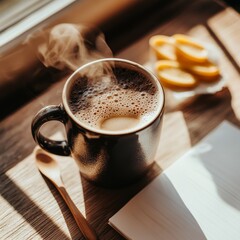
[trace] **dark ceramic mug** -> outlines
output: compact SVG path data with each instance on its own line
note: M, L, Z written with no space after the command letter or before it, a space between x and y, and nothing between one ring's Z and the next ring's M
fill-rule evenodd
M94 61L81 67L71 75L65 84L62 95L62 104L49 106L42 109L37 113L32 122L32 130L33 138L40 147L51 153L64 156L72 156L78 164L81 173L86 179L103 186L110 187L115 187L127 185L135 181L145 174L152 165L159 143L164 105L164 92L157 78L149 71L140 65L136 63L126 60L114 58L108 58ZM119 68L124 69L132 75L132 82L139 73L143 75L154 84L158 96L156 111L153 117L143 125L134 129L130 128L124 131L105 131L100 129L96 129L80 121L73 113L69 105L69 100L74 82L83 76L85 80L90 69L97 69L106 64L114 68ZM67 136L67 140L63 141L56 141L48 139L40 133L40 129L43 124L52 120L56 120L62 122L65 126ZM109 74L104 71L104 75ZM91 73L94 77L95 72Z

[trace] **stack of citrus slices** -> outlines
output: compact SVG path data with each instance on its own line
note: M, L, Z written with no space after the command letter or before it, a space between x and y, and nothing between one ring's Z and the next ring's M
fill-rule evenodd
M209 50L200 43L195 39L185 35L177 34L170 37L162 35L158 35L151 37L149 41L150 47L155 56L157 60L154 67L157 75L159 79L163 85L169 88L181 90L182 89L190 89L196 87L200 83L212 83L219 80L221 76L219 67L211 61L210 56Z

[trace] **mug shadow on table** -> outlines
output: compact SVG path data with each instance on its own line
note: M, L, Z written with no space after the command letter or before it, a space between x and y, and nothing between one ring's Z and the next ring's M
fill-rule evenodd
M112 216L132 198L136 194L159 174L162 170L158 164L154 162L153 166L149 170L142 178L135 183L125 187L117 188L104 188L93 184L88 181L79 173L82 185L84 197L85 208L86 218L96 230L98 234L105 233L107 232L108 239L126 239L121 236L107 224L110 217ZM101 219L101 224L99 224L99 219Z

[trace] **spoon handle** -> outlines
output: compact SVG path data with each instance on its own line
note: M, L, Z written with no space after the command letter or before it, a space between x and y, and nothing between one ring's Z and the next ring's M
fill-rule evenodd
M71 199L66 190L63 186L59 186L57 187L61 195L65 201L69 208L79 228L84 236L87 240L96 240L98 239L96 234L94 230L91 227L82 214L78 209Z

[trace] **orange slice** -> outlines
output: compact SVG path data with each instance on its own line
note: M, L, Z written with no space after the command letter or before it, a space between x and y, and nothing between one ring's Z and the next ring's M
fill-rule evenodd
M183 61L188 61L196 63L204 63L208 61L208 52L206 48L194 39L185 35L181 34L175 34L177 35L173 35L173 37L175 40L176 54L178 57L178 58L180 62L182 58Z
M170 37L161 35L156 35L152 37L151 37L149 41L149 44L154 53L159 60L176 60L175 48L174 43L174 39Z
M175 61L165 60L161 60L156 63L155 68L155 69L160 81L166 86L176 88L174 87L187 88L192 88L196 86L197 85L197 81L195 77L190 73L183 69L179 63Z

